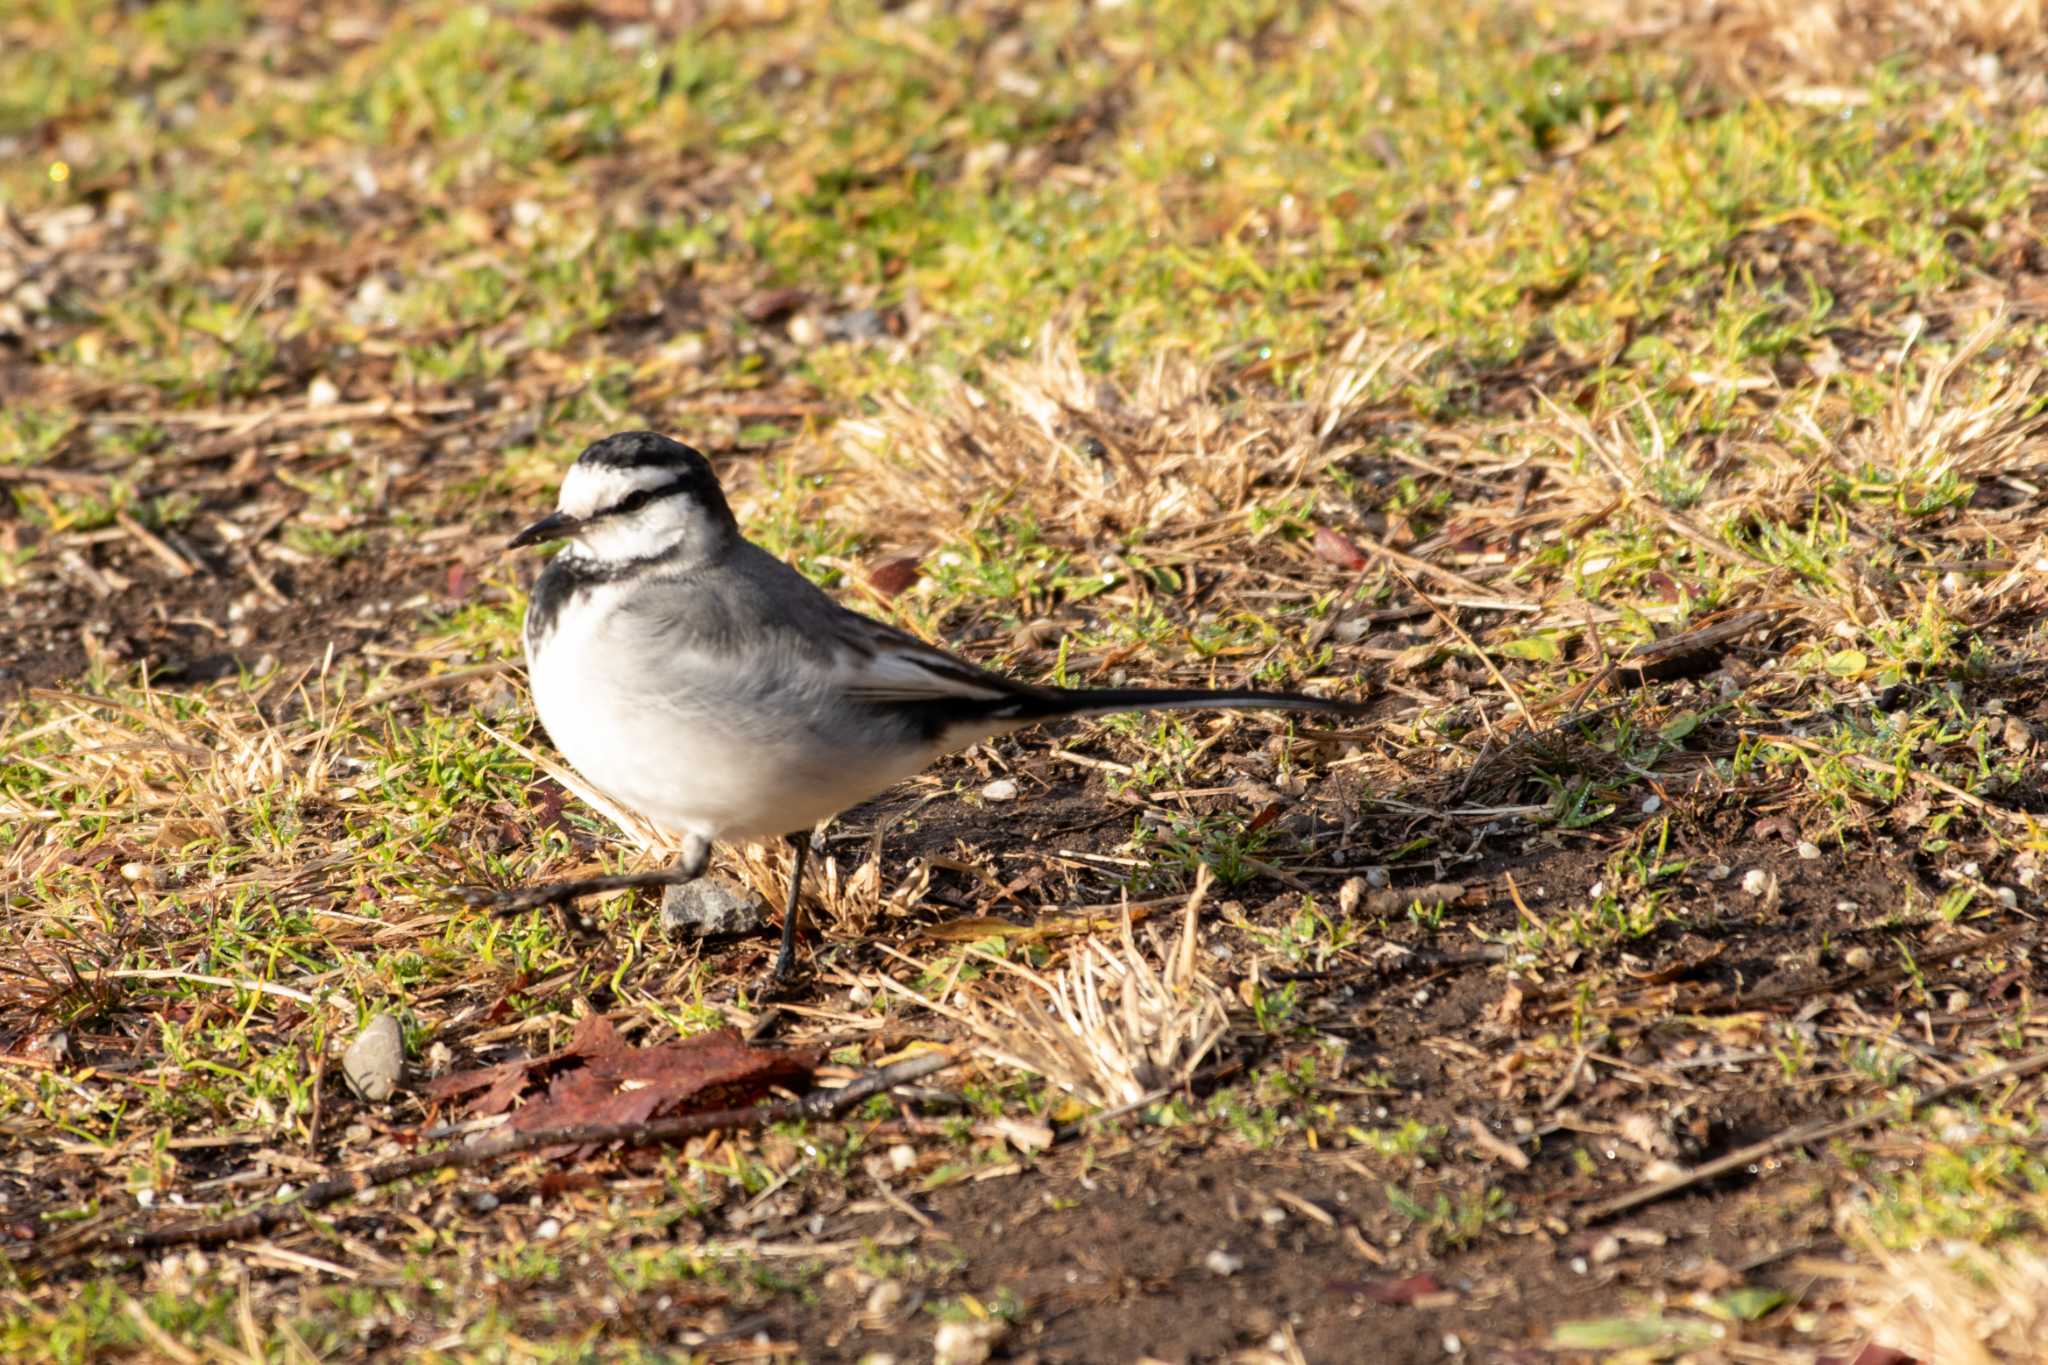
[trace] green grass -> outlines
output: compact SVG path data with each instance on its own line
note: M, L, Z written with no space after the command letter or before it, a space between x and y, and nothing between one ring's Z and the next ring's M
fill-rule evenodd
M440 11L75 0L0 20L0 199L29 269L0 303L12 359L0 429L0 578L24 644L10 667L84 651L0 715L0 834L14 963L0 1000L9 1049L62 1028L101 1065L0 1070L0 1122L35 1154L104 1164L20 1215L42 1229L173 1192L217 1208L271 1184L206 1185L259 1147L318 1164L364 1161L384 1138L335 1088L331 1053L378 1010L402 1017L415 1059L556 1046L587 1007L678 1035L758 1017L724 950L674 942L629 901L501 920L454 912L446 889L635 857L579 802L544 815L539 735L515 676L420 687L431 675L516 659L526 571L495 551L594 435L638 424L673 430L717 455L752 535L854 604L1033 679L1304 684L1377 699L1367 736L1190 716L1109 718L1058 738L1005 740L926 779L872 866L865 830L838 845L817 912L850 980L889 971L971 1001L1003 978L944 931L962 913L984 948L1050 972L1073 959L1067 925L1213 877L1237 1075L1133 1115L1134 1131L1282 1162L1356 1161L1373 1236L1430 1266L1493 1253L1579 1193L1643 1175L1591 1137L1517 1135L1532 1172L1475 1164L1463 1121L1566 1110L1603 1133L1625 1119L1611 1090L1682 1074L1747 1125L1786 1121L1741 1107L1760 1085L1822 1115L2038 1045L2025 993L1987 994L2008 960L1917 959L2031 904L2043 838L2038 555L2043 325L2029 289L2048 107L1959 91L1944 63L1872 63L1833 105L1728 87L1695 39L1614 43L1543 8L1471 3L1365 12L1269 0L986 8L804 3L669 29L510 3ZM97 1266L61 1290L7 1271L0 1354L68 1360L157 1349L135 1314L194 1350L631 1359L575 1311L689 1289L735 1313L848 1307L839 1270L914 1279L936 1315L979 1305L952 1249L767 1262L712 1254L699 1222L864 1179L876 1145L822 1126L679 1160L560 1240L391 1215L374 1280L263 1294L254 1339L227 1265ZM2040 1241L2037 1101L2002 1091L1813 1160L1872 1246ZM1056 1180L1060 1149L1022 1161L987 1125L1088 1117L1053 1087L988 1068L916 1136L918 1198L997 1178ZM1696 991L1856 965L1905 974L1797 1025ZM1754 610L1769 619L1706 675L1609 686L1629 649ZM235 667L203 686L153 681L173 615ZM890 1038L939 1026L891 995L807 999ZM1805 1341L1794 1310L1761 1299L1714 1330ZM146 538L219 552L195 593L175 586ZM1912 1010L1959 1016L1939 1058L1905 1046ZM1031 826L1036 779L1069 784L1054 829ZM1433 965L1478 946L1502 955L1445 984ZM998 772L1027 777L1018 808L977 796ZM898 554L919 568L894 597L868 576ZM1382 871L1411 897L1348 911ZM310 1254L369 1266L331 1229ZM1741 874L1769 863L1786 885L1753 896ZM428 1123L416 1095L377 1123Z

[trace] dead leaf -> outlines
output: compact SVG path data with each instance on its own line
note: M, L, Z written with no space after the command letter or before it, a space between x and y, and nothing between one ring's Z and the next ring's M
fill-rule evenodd
M1398 1280L1378 1279L1353 1280L1347 1279L1330 1281L1328 1287L1332 1292L1352 1294L1379 1303L1393 1305L1414 1305L1423 1300L1454 1301L1456 1296L1431 1274L1421 1273Z
M1367 558L1355 543L1347 535L1327 527L1317 525L1313 542L1313 549L1317 557L1347 570L1358 571L1367 567L1369 562Z
M1751 832L1753 838L1759 841L1775 836L1788 841L1797 838L1798 832L1797 826L1789 819L1781 815L1772 815L1760 819L1753 824Z
M740 301L737 310L747 321L757 324L767 323L794 311L807 301L808 296L804 290L792 286L758 290Z
M1932 811L1932 804L1925 795L1917 793L1894 806L1891 815L1894 826L1905 829L1913 829L1924 825Z
M921 572L921 561L913 557L895 557L876 565L867 576L868 585L883 596L894 598L918 582Z
M440 1100L475 1094L465 1107L478 1116L504 1113L524 1099L508 1126L517 1131L583 1124L637 1123L686 1111L742 1106L771 1085L800 1083L808 1077L817 1057L810 1052L748 1047L734 1029L714 1030L675 1042L636 1047L625 1042L605 1016L593 1013L578 1021L568 1047L549 1055L441 1077L426 1086L429 1097Z

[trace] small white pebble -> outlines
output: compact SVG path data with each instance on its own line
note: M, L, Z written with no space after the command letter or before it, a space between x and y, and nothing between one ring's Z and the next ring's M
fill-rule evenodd
M1753 868L1743 874L1741 883L1742 889L1751 896L1763 896L1769 884L1769 874L1762 869Z
M1019 794L1018 784L1012 779L1002 778L989 783L981 789L981 798L992 803L1002 803L1016 800Z
M1860 910L1860 905L1856 901L1844 898L1836 900L1834 907L1836 912L1842 914L1854 914Z
M1384 889L1390 885L1390 876L1387 867L1376 865L1366 868L1364 874L1367 884L1374 889Z
M1453 1356L1462 1354L1463 1348L1461 1337L1455 1333L1446 1333L1442 1339L1442 1343L1445 1353Z
M2008 886L1995 887L1995 897L2003 908L2010 909L2016 908L2018 901L2017 891L2013 888Z
M888 1159L893 1169L900 1174L909 1170L916 1163L917 1157L915 1150L907 1144L898 1143L890 1147L887 1154Z
M1818 845L1810 841L1802 840L1796 846L1797 855L1803 860L1815 860L1821 856L1821 850Z
M309 385L307 391L307 405L313 408L322 408L334 406L341 400L341 393L337 385L325 376L321 376L314 379Z
M1960 876L1973 880L1981 877L1981 869L1979 864L1974 861L1964 862L1960 869Z
M1640 808L1642 815L1653 815L1661 808L1662 802L1660 797L1653 795L1642 801Z
M558 1219L550 1217L541 1222L535 1230L535 1237L540 1240L551 1240L559 1235L561 1231L561 1225Z
M1261 1212L1260 1219L1266 1226L1275 1227L1286 1223L1288 1215L1284 1210L1276 1206L1269 1206Z
M1727 879L1732 873L1732 869L1727 864L1715 864L1707 870L1705 874L1710 881L1719 882Z
M1203 1264L1212 1273L1220 1277L1229 1277L1240 1271L1245 1263L1243 1259L1220 1247L1211 1251L1205 1258Z
M996 1345L1006 1333L1008 1324L1000 1319L983 1319L972 1321L949 1321L940 1325L934 1337L933 1358L935 1365L980 1365L989 1359Z

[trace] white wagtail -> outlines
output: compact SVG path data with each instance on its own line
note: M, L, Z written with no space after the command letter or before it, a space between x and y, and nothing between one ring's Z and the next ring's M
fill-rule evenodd
M1302 695L1261 691L1145 688L1078 690L1029 684L995 675L837 603L792 568L743 537L710 464L700 452L656 433L629 431L589 445L563 479L556 510L518 533L511 548L567 539L534 586L524 629L532 695L552 742L596 789L681 841L681 858L667 870L558 883L509 893L471 892L472 900L514 912L608 890L681 884L702 875L714 840L783 836L793 856L776 975L786 975L792 963L800 886L813 827L922 769L940 755L1033 723L1067 716L1152 709L1269 708L1353 715L1357 705Z

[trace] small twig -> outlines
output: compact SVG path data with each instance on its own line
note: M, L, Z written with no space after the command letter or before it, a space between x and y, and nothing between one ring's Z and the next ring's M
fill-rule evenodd
M1918 767L1907 767L1903 773L1905 777L1949 796L1982 815L2001 819L2029 829L2036 821L2028 813L1993 804ZM1899 770L1865 754L1833 751L1818 743L1795 736L1744 729L1739 732L1744 738L1777 745L1831 759L1839 759L1852 765L1877 774L1895 777L1901 775Z
M1407 583L1407 575L1400 570L1406 568L1457 588L1488 604L1483 610L1527 610L1527 604L1492 605L1497 599L1487 585L1427 560L1406 554L1361 531L1352 531L1347 536L1357 548L1378 558Z
M1389 561L1387 568L1475 655L1500 687L1516 702L1525 728L1534 724L1534 715L1526 700L1489 655L1457 621L1422 590L1419 585L1396 565ZM1481 708L1481 717L1490 737L1494 737L1493 727Z
M359 700L358 705L368 707L383 704L411 694L453 686L511 671L516 666L511 660L498 660L489 663L456 669L396 684L368 694Z
M120 425L149 425L190 427L202 430L232 430L238 435L263 425L273 429L340 425L360 420L417 415L440 415L474 410L475 404L468 400L391 401L375 400L319 407L279 408L255 411L219 409L174 411L116 412L97 414L94 420Z
M1897 1109L1887 1103L1846 1119L1817 1121L1799 1125L1705 1163L1681 1175L1661 1180L1585 1209L1581 1216L1583 1223L1598 1222L1719 1177L1787 1150L1846 1135L1900 1116ZM1927 1106L2004 1080L2015 1079L2048 1070L2048 1050L1943 1086L1907 1101L1905 1117L1909 1118Z
M476 1167L510 1155L545 1148L623 1143L632 1146L653 1145L718 1130L756 1129L779 1122L835 1118L873 1096L955 1065L965 1054L951 1050L934 1051L864 1073L843 1087L818 1091L796 1100L675 1116L643 1122L570 1124L504 1134L477 1142L391 1160L312 1183L291 1200L270 1204L216 1221L158 1229L98 1232L78 1244L45 1252L38 1260L105 1250L148 1252L179 1246L215 1246L263 1236L314 1211L366 1191L423 1174Z
M275 983L247 978L234 978L195 973L174 969L112 969L96 973L98 977L150 981L175 981L245 990L286 999L311 1007L319 1007L324 1001L308 993Z
M117 509L114 514L115 522L145 549L157 557L176 578L188 578L195 572L193 566L168 543L124 510Z

